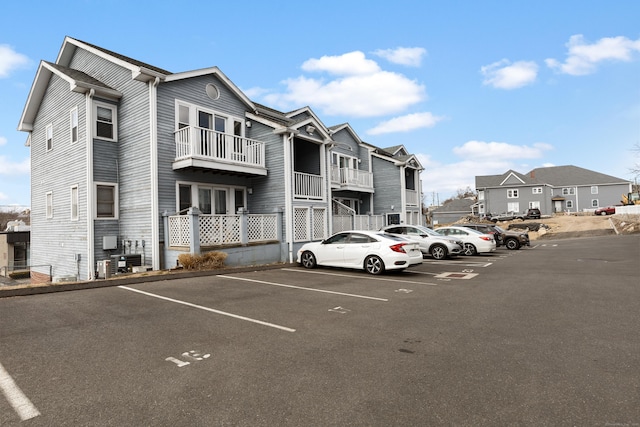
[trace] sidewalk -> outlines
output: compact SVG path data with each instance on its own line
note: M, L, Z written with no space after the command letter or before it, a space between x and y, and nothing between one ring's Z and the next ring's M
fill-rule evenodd
M234 273L276 269L294 266L298 264L280 263L274 264L243 267L231 267L213 270L170 270L154 271L145 273L117 275L107 280L101 279L89 281L74 282L52 283L33 285L22 280L16 281L2 277L0 277L0 298L32 295L59 292L99 288L169 280L198 277L211 276Z

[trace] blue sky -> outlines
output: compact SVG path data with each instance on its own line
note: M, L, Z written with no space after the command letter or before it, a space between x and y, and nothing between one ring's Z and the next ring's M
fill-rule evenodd
M490 1L327 1L317 2L281 1L112 1L63 1L4 2L0 16L0 205L30 206L29 149L24 146L27 135L16 129L40 60L55 61L65 36L70 36L174 72L217 66L254 101L285 111L309 105L327 126L349 122L362 139L381 148L401 144L418 157L425 169L422 178L426 204L451 197L458 189L473 188L475 175L499 174L511 169L524 173L536 167L574 165L634 181L630 169L640 161L632 150L640 141L640 2L635 0L597 1L584 0Z

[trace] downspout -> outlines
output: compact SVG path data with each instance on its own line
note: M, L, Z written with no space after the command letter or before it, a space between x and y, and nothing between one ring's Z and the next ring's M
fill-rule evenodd
M400 171L401 193L401 217L400 219L401 223L406 223L406 191L407 193L406 185L405 172L406 164L403 163L400 167Z
M92 106L93 98L95 94L95 90L91 89L85 98L86 103L85 110L85 122L86 148L87 194L87 207L87 280L95 280L95 272L94 268L95 260L95 254L94 241L95 237L94 226L94 212L95 196L94 191L93 168L93 110Z
M151 201L151 248L152 270L160 270L159 243L160 238L159 233L159 217L160 213L159 209L158 180L158 143L157 120L157 88L160 82L160 78L156 77L149 85L149 98L150 130L150 157ZM145 259L142 264L145 265Z
M293 193L292 178L293 180L292 148L294 133L289 131L288 136L283 133L284 151L284 169L285 173L284 177L285 181L285 239L287 246L289 264L293 262Z

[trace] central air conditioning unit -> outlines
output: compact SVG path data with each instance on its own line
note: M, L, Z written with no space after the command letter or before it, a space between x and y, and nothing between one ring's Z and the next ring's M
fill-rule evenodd
M112 261L110 260L100 260L102 261L97 261L97 278L102 279L109 279L111 276L112 271L111 267Z

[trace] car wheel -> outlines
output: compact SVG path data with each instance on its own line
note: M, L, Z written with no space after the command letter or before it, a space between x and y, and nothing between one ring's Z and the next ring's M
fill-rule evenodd
M366 258L364 262L364 269L369 273L374 275L378 275L384 273L384 264L381 258L375 255L371 255Z
M506 243L505 244L506 248L510 250L516 250L520 248L520 243L515 239L507 239Z
M433 258L437 260L441 260L447 257L447 250L444 246L438 245L433 245L430 249L430 253Z
M607 212L605 211L603 211L599 214L602 216L606 216L607 214Z
M463 249L464 254L470 256L474 255L478 252L477 251L474 245L470 243L465 243Z
M304 267L310 269L315 268L317 264L316 259L313 253L309 251L305 251L301 256L301 262Z

